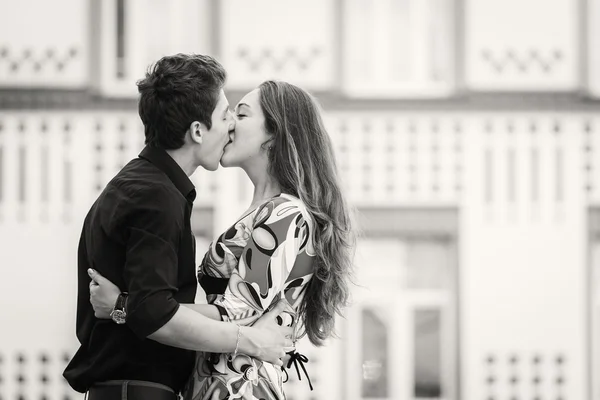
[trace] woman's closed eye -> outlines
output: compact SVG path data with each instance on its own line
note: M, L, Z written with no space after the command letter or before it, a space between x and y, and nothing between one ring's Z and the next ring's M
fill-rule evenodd
M241 114L237 114L236 117L239 118L243 118L247 116L248 115Z

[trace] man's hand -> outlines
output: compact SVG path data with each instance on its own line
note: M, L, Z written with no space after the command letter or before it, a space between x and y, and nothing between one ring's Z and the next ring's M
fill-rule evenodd
M287 301L279 301L275 307L270 311L264 314L252 327L242 329L242 336L240 340L240 352L279 366L283 365L282 359L286 354L286 348L293 348L293 328L278 325L278 316L287 309Z
M90 287L90 301L93 307L95 317L101 319L110 319L110 313L112 312L117 299L121 291L117 286L93 269L88 269L88 274L91 278Z

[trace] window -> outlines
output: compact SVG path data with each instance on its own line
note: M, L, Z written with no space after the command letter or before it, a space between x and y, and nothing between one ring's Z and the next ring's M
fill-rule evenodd
M454 27L453 0L346 0L344 4L343 25L344 44L342 65L343 73L343 88L348 95L360 97L441 97L451 95L454 78Z
M590 299L591 305L590 309L591 315L591 338L592 370L589 376L596 377L600 371L600 276L600 209L596 209L591 212L590 217L591 221L590 244L590 276L591 280L590 289ZM597 379L592 379L592 394L591 398L596 399L600 397L600 381Z
M440 308L418 308L413 311L413 338L414 348L413 359L414 375L413 398L440 398L442 395L442 389L441 364L442 360L441 333L442 329L441 322L441 312Z
M373 398L389 398L389 365L391 360L389 359L390 351L389 343L391 338L389 336L389 319L381 307L366 307L362 309L362 338L361 342L362 356L362 395L364 399Z
M210 43L214 28L212 21L213 11L217 3L202 1L138 0L90 0L90 11L93 17L91 26L92 38L92 75L91 84L99 93L108 97L135 98L139 95L135 82L144 77L148 67L164 56L179 53L211 54Z
M600 0L590 0L586 3L588 7L587 12L588 19L587 28L587 42L588 47L587 58L587 75L588 91L591 96L600 98Z
M362 240L358 247L357 254L358 287L353 294L353 303L347 319L347 353L346 380L350 399L456 399L457 361L456 281L455 242L452 237L432 234L407 235L401 234L395 237L380 237Z
M135 20L140 20L139 4L130 0L93 0L91 4L91 11L93 18L92 32L94 57L92 61L93 77L91 84L101 93L108 96L125 97L131 97L136 95L135 77L140 77L144 69L139 63L139 44L136 44Z
M126 57L125 52L125 0L117 0L116 11L116 75L117 79L123 79L125 76Z

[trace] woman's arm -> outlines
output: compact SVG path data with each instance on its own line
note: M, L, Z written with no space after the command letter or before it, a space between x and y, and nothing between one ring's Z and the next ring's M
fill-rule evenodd
M229 323L214 321L184 307L179 307L173 317L155 332L146 337L166 345L196 351L205 351L217 353L232 353L234 350L280 366L284 365L282 359L285 355L284 349L292 346L292 328L280 327L277 323L278 316L285 308L284 302L281 302L252 327L244 327Z
M122 292L119 288L95 270L90 269L87 274L91 277L90 292L90 301L94 310L96 318L103 319L110 319L110 313L112 312L118 296ZM180 304L213 320L221 321L221 316L216 306L208 304Z
M207 317L214 320L221 321L221 317L217 307L213 305L209 304L181 304L181 305Z

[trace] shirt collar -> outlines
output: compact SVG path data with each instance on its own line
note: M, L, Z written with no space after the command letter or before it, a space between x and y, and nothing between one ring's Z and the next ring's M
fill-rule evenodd
M165 150L158 148L146 146L139 155L139 157L147 160L157 167L166 174L176 187L186 199L192 201L196 198L196 193L194 185L186 174L181 168Z

